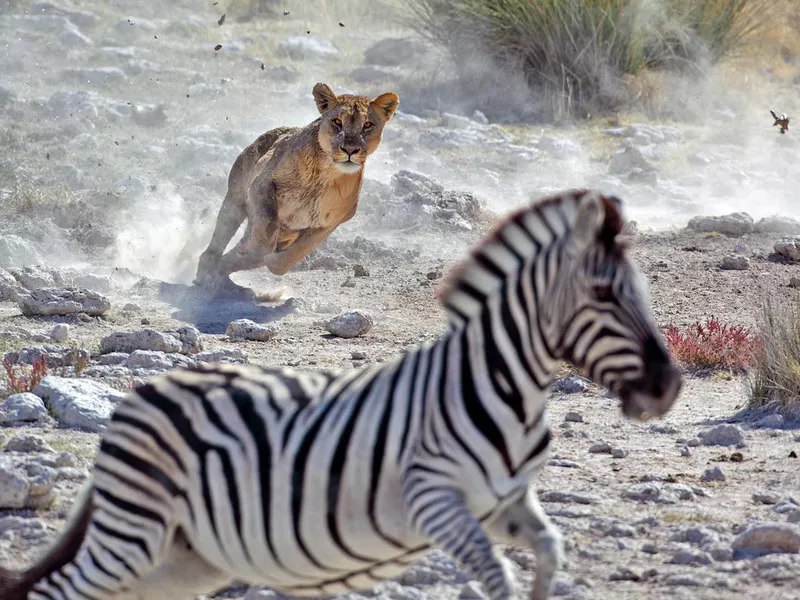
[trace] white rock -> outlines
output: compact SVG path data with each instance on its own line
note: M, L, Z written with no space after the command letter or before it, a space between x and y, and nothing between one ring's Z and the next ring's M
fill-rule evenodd
M776 505L780 499L780 495L774 491L757 489L753 494L752 498L754 502L761 504L770 505Z
M703 232L712 232L735 236L740 236L754 231L754 222L752 218L749 214L742 212L731 213L731 214L715 216L697 216L692 218L688 223L687 227L693 230Z
M97 275L90 273L81 273L83 274L78 274L73 277L73 284L77 286L100 292L110 292L113 286L111 277L107 276Z
M754 231L761 233L774 233L782 235L800 235L800 221L785 216L774 215L762 218L755 224Z
M53 497L53 487L55 483L55 470L40 464L34 459L20 460L19 455L0 455L0 509L42 508L50 503Z
M113 352L99 356L99 365L121 365L126 363L130 355L129 353L117 352Z
M628 456L628 450L618 447L614 447L611 451L612 458L616 458L619 459L624 458Z
M83 313L93 316L98 316L107 312L111 307L110 301L100 293L81 288L41 288L25 294L20 294L19 305L20 309L25 316L43 316L66 315Z
M371 316L361 311L349 311L335 317L326 323L326 330L333 335L344 338L354 338L368 333L372 328L374 323Z
M52 329L49 334L50 338L57 342L63 342L68 340L69 336L69 325L64 323L60 324L56 324Z
M173 368L173 362L165 353L157 351L139 350L134 350L128 357L125 364L130 369L145 368L165 370Z
M268 324L260 324L248 319L237 319L229 323L226 329L226 335L232 338L238 338L255 341L268 341L277 335L278 331L276 326Z
M623 497L631 500L643 502L654 502L668 504L673 504L680 500L691 500L695 498L695 494L691 487L681 484L666 484L658 482L647 482L630 485L623 493Z
M59 276L58 281L52 272L37 266L27 266L17 269L9 269L9 271L23 287L30 291L47 287L56 287L63 282Z
M611 445L607 442L603 441L599 441L590 445L588 452L593 454L600 453L611 453L612 449Z
M613 155L609 167L609 173L619 175L631 173L636 170L645 173L651 173L655 171L656 167L646 159L640 150L632 145L628 145L624 150Z
M719 535L713 530L707 527L701 526L683 526L670 536L669 540L674 542L687 543L699 546L703 546L719 542Z
M193 356L194 360L198 363L210 363L219 362L224 363L243 364L248 362L247 355L241 350L237 348L216 348L218 349L207 350L199 353Z
M774 244L774 248L775 252L791 260L800 261L800 234L783 238Z
M47 376L34 388L34 394L42 398L59 423L64 426L83 429L95 432L99 432L105 430L105 424L112 414L117 403L126 395L101 382L90 379L75 379L52 376Z
M204 348L202 337L200 331L195 327L187 325L172 331L165 332L175 336L179 339L181 346L180 353L187 355L192 355L202 351Z
M539 493L539 499L543 502L566 503L573 503L585 505L597 504L601 501L598 496L583 493L555 490L545 491Z
M581 377L571 375L564 378L556 380L551 386L551 390L558 393L569 394L581 393L586 392L589 388L589 383Z
M283 53L293 60L316 59L326 59L338 56L340 52L329 39L319 38L305 36L292 36L278 43L277 49L279 53Z
M25 293L25 289L21 286L13 275L9 272L1 267L0 268L0 302L4 301L19 302L19 293Z
M160 332L150 328L144 328L139 330L128 332L115 332L101 339L100 344L100 350L102 354L117 352L131 353L136 350L147 350L165 352L181 352L183 345L177 336Z
M45 406L41 398L31 393L26 392L11 395L0 403L0 423L38 422L46 422L50 420Z
M725 270L747 270L750 266L750 260L746 256L738 255L728 255L723 257L720 265L720 269Z
M698 434L698 436L706 446L738 446L744 444L744 438L742 429L739 426L731 424L720 424L703 431Z
M6 444L6 451L10 452L29 453L33 452L40 453L54 453L55 451L39 436L27 434L15 436L8 440Z
M680 549L675 552L670 559L670 563L680 565L708 565L713 563L714 561L710 554L701 550L689 549Z
M781 414L775 413L766 416L758 420L755 424L757 427L764 428L771 428L778 429L784 427L785 419Z
M792 524L784 523L758 523L751 526L736 536L732 543L735 558L742 558L774 553L800 553L800 529Z
M726 477L721 467L717 465L707 468L702 474L700 478L701 481L725 481Z

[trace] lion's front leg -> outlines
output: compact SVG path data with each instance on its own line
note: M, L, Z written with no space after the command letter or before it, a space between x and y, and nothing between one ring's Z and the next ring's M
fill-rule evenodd
M274 274L278 275L282 275L289 271L289 269L308 255L316 248L334 231L335 227L307 229L301 232L294 241L289 244L285 249L270 254L265 257L264 265Z

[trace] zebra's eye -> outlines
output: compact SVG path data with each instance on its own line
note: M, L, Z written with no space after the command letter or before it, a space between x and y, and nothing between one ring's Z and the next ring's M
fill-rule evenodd
M607 301L613 298L614 294L612 286L607 284L601 285L595 285L593 288L593 293L596 299L600 301Z

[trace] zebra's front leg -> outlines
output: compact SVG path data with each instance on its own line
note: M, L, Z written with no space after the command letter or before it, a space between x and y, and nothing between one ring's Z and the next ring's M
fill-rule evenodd
M530 485L525 493L494 520L487 528L494 540L511 545L531 547L534 551L537 561L536 578L531 600L547 600L550 596L556 573L563 567L563 543L561 534L543 510L534 487Z
M412 526L434 544L449 554L461 564L463 568L484 585L490 600L508 600L513 597L515 586L514 577L508 560L494 552L492 541L469 511L460 492L438 488L426 488L420 485L418 490L408 489L405 498L412 500L408 504L408 513Z

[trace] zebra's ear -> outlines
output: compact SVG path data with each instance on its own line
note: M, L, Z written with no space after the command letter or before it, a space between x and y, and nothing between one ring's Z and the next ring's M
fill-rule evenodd
M605 204L602 196L598 193L592 192L588 192L583 195L578 204L578 211L572 233L572 245L575 252L578 253L585 249L591 244L596 242L602 226L605 220Z

